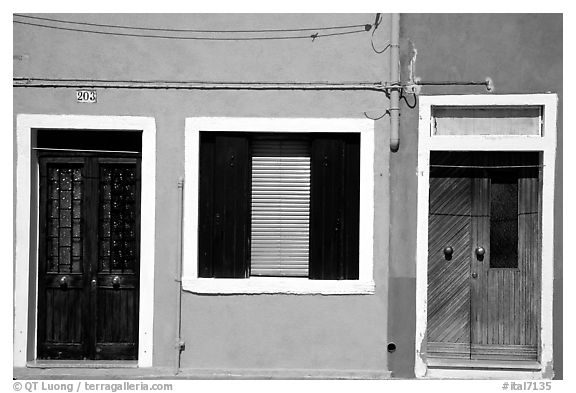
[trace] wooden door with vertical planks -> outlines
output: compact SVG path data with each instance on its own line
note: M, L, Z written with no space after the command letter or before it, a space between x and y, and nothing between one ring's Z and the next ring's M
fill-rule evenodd
M478 157L476 161L486 168L473 181L473 194L472 261L472 272L477 276L472 280L471 315L472 319L471 358L479 360L538 360L538 338L540 307L540 261L541 257L540 234L540 206L539 159L536 153L493 153ZM480 255L483 248L485 255Z
M428 309L427 352L429 358L494 361L537 360L540 297L540 184L539 157L537 153L471 152L431 152L429 216Z
M47 154L39 156L40 184L38 291L38 359L137 359L139 248L140 159L112 156L104 158L89 154L76 154L58 155Z

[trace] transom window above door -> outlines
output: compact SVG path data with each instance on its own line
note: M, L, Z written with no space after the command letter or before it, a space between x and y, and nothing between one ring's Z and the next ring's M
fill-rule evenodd
M187 127L185 198L183 287L193 292L206 293L306 293L347 294L373 292L372 265L372 240L373 200L373 164L373 129L364 121L344 121L321 119L311 119L309 128L299 119L243 119L235 123L230 119L203 119L209 126ZM196 213L190 219L192 208Z
M542 136L542 106L522 106L502 105L500 106L439 106L432 109L433 122L431 131L433 136L477 135L506 135L510 136L519 135Z

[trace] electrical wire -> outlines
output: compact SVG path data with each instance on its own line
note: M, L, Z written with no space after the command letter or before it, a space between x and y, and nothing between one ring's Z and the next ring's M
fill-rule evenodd
M135 151L131 151L109 150L99 150L79 149L57 148L41 148L35 147L31 149L33 150L40 151L56 151L77 152L100 153L122 153L137 154L141 154L141 152Z
M385 110L381 115L373 117L368 115L366 111L363 112L365 117L371 120L375 121L379 120L383 118L387 115L390 115L391 113L389 108ZM390 99L390 94L388 90L388 89L383 90L383 91L387 99Z
M377 50L374 44L374 35L378 27L382 20L382 17L380 13L378 13L377 12L375 21L373 25L370 42L373 50L375 53L380 54L390 47L390 41L387 41L387 45L382 49L381 50Z
M180 40L195 40L218 41L245 41L268 40L306 39L312 39L313 42L316 38L324 37L346 35L351 34L364 33L369 31L365 29L342 32L321 34L317 33L307 36L297 36L255 37L195 37L177 36L155 35L141 34L121 33L69 28L19 21L14 21L12 23L51 29L69 31L88 33L104 35L149 38L171 39Z
M254 33L277 32L317 31L358 28L362 27L367 31L373 27L369 24L362 24L352 25L303 28L283 29L269 29L225 30L183 29L161 28L155 28L132 26L108 24L101 24L85 22L78 22L74 21L50 18L24 15L22 14L14 14L15 17L69 24L100 27L123 29L153 31L176 32L212 33Z
M363 112L365 117L371 120L376 121L381 119L385 117L385 116L390 114L390 112L388 109L381 115L376 117L372 117L368 115L366 111Z
M528 168L543 168L543 165L497 165L493 166L479 165L450 165L430 164L430 168L448 168L471 169L505 169Z
M416 107L417 103L417 95L414 93L412 93L414 100L413 104L409 104L408 100L404 94L404 89L400 90L400 99L404 99L404 100L406 104L410 109L414 109Z

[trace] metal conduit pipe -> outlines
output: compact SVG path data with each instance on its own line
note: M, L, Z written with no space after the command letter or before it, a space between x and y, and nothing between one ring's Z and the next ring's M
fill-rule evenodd
M391 27L390 50L390 84L397 87L390 91L390 105L389 109L390 117L390 130L391 134L390 139L390 148L392 152L396 152L398 150L400 141L399 136L399 125L400 121L399 114L399 108L400 90L402 87L400 83L399 66L399 37L400 13L395 13L391 15Z
M178 235L177 239L178 253L178 258L176 268L175 281L177 284L177 305L176 316L175 337L174 350L175 348L174 369L174 375L178 375L180 373L181 365L181 358L182 352L185 348L185 344L182 340L181 333L182 305L182 284L181 280L182 274L183 244L183 236L184 188L184 178L180 177L178 181L178 216L179 220L178 225Z
M18 88L91 88L114 89L124 89L207 90L289 90L360 91L367 91L384 92L396 90L406 87L421 86L485 86L488 91L493 91L493 81L489 78L483 81L422 81L418 80L410 83L401 84L397 81L393 83L387 82L358 82L342 83L320 82L218 82L198 81L194 82L178 81L143 81L75 79L35 78L13 77L13 87Z
M395 88L384 82L361 82L341 83L319 82L240 82L174 81L138 81L63 79L31 78L13 77L13 87L18 88L92 88L115 89L155 89L196 90L314 90L337 91L367 91L384 92Z

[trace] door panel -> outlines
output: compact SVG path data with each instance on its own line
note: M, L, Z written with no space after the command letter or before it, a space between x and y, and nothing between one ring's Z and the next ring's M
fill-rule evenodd
M524 320L518 320L520 326L526 327L520 332L525 334L519 336L520 344L530 345L534 347L538 346L540 319L541 267L541 236L540 232L541 224L541 186L538 176L533 172L524 171L519 178L519 195L521 196L519 204L519 261L523 282L526 289L523 299L526 299L524 305Z
M538 170L518 168L509 170L492 170L487 172L484 178L476 179L478 197L474 204L479 208L477 220L482 230L472 236L476 239L476 246L486 247L486 253L483 262L473 254L473 263L478 272L478 279L473 280L472 313L474 322L472 332L472 359L495 360L536 360L538 340L540 279L539 192ZM537 156L517 155L499 159L497 163L515 166L535 164ZM508 206L501 206L509 200ZM503 210L508 210L508 213L501 214Z
M59 160L41 161L40 182L40 197L41 209L39 219L39 225L43 234L39 240L39 289L38 306L40 310L38 322L38 356L42 358L60 358L81 359L85 350L83 320L87 303L87 295L84 277L83 249L84 233L82 226L83 212L82 206L83 202L82 196L85 186L84 159L77 159L72 162Z
M96 318L96 358L136 359L138 293L138 238L137 234L138 222L138 169L136 163L106 162L100 161L99 166L99 189L100 203L98 225L98 260Z
M137 352L139 237L139 163L138 159L108 158L102 164L96 156L67 155L58 157L40 156L39 270L38 323L38 359L135 359ZM102 249L108 257L108 270L102 269Z
M470 263L470 216L471 206L470 179L465 177L430 177L429 251L428 284L428 355L452 358L469 358L470 348L470 289L469 285ZM444 252L445 247L451 247L454 252L448 257Z
M436 152L431 155L430 194L428 292L428 357L463 358L481 360L537 360L540 297L540 186L537 153L460 152L456 153ZM443 251L448 244L455 250L450 261Z

